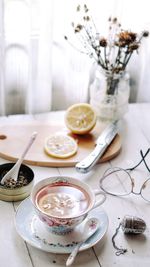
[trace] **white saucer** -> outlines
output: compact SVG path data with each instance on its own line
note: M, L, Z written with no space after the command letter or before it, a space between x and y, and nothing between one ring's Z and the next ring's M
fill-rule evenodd
M15 223L16 229L18 233L26 242L35 247L44 251L55 253L70 253L77 243L82 240L82 234L84 222L74 229L72 232L65 235L60 235L52 234L44 224L40 220L36 214L29 198L22 201L17 210L15 219ZM89 213L88 217L97 217L100 221L100 227L94 235L90 239L81 246L80 251L85 250L95 245L98 241L102 241L107 231L108 225L108 216L102 208L96 208Z

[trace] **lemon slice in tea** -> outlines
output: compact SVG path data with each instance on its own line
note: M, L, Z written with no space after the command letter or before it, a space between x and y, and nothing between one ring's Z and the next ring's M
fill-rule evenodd
M53 157L60 158L66 158L70 157L76 153L77 151L78 146L76 141L71 137L67 135L63 134L55 134L46 138L44 146L44 148L47 154Z
M85 134L91 131L94 127L96 123L96 114L94 110L90 104L84 103L80 103L70 106L67 110L65 116L65 121L66 125L70 130L72 132L76 134Z

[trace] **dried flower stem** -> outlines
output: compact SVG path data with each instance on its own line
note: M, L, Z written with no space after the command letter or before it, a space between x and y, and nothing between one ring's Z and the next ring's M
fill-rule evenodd
M84 50L83 51L77 48L75 49L83 54L87 54L96 61L98 65L105 71L110 74L107 91L108 94L114 94L117 89L119 80L113 77L115 75L121 73L125 70L129 62L134 51L138 51L140 45L143 38L149 35L149 31L143 31L140 36L136 33L129 31L121 29L121 25L118 22L117 18L109 18L109 30L107 38L102 37L100 33L97 30L93 18L89 13L89 9L85 3L82 8L79 4L76 11L80 13L82 9L84 13L82 19L82 23L79 23L75 26L74 22L72 25L74 27L74 31ZM65 38L71 45L71 46L75 48L67 38Z

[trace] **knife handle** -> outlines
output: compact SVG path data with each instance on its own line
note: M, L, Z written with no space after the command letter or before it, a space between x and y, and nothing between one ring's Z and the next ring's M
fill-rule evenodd
M107 146L107 144L103 145L105 144L97 144L95 148L85 159L78 163L77 163L75 167L77 171L82 173L86 173L92 169L92 168L97 162L104 152Z

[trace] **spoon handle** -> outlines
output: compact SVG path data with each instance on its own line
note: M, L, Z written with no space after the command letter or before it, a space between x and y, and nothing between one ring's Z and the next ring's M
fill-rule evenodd
M2 186L10 177L16 181L17 181L19 170L22 163L26 154L31 146L37 135L37 132L33 132L27 145L25 148L25 149L21 156L17 161L13 167L8 171L2 179L1 182Z
M20 158L17 160L16 165L16 166L13 167L16 168L16 172L18 173L20 167L24 159L24 158L26 155L31 146L35 139L37 135L37 132L33 132L30 138L30 139L27 144L24 151L23 152ZM14 180L16 180L15 177ZM15 173L14 175L16 176Z
M22 157L21 155L20 160L24 159L25 156L31 146L37 135L37 132L33 132L29 141L23 153L22 152Z
M83 243L83 240L82 242L78 243L69 256L66 262L66 266L71 266L74 261L77 254L80 248Z

